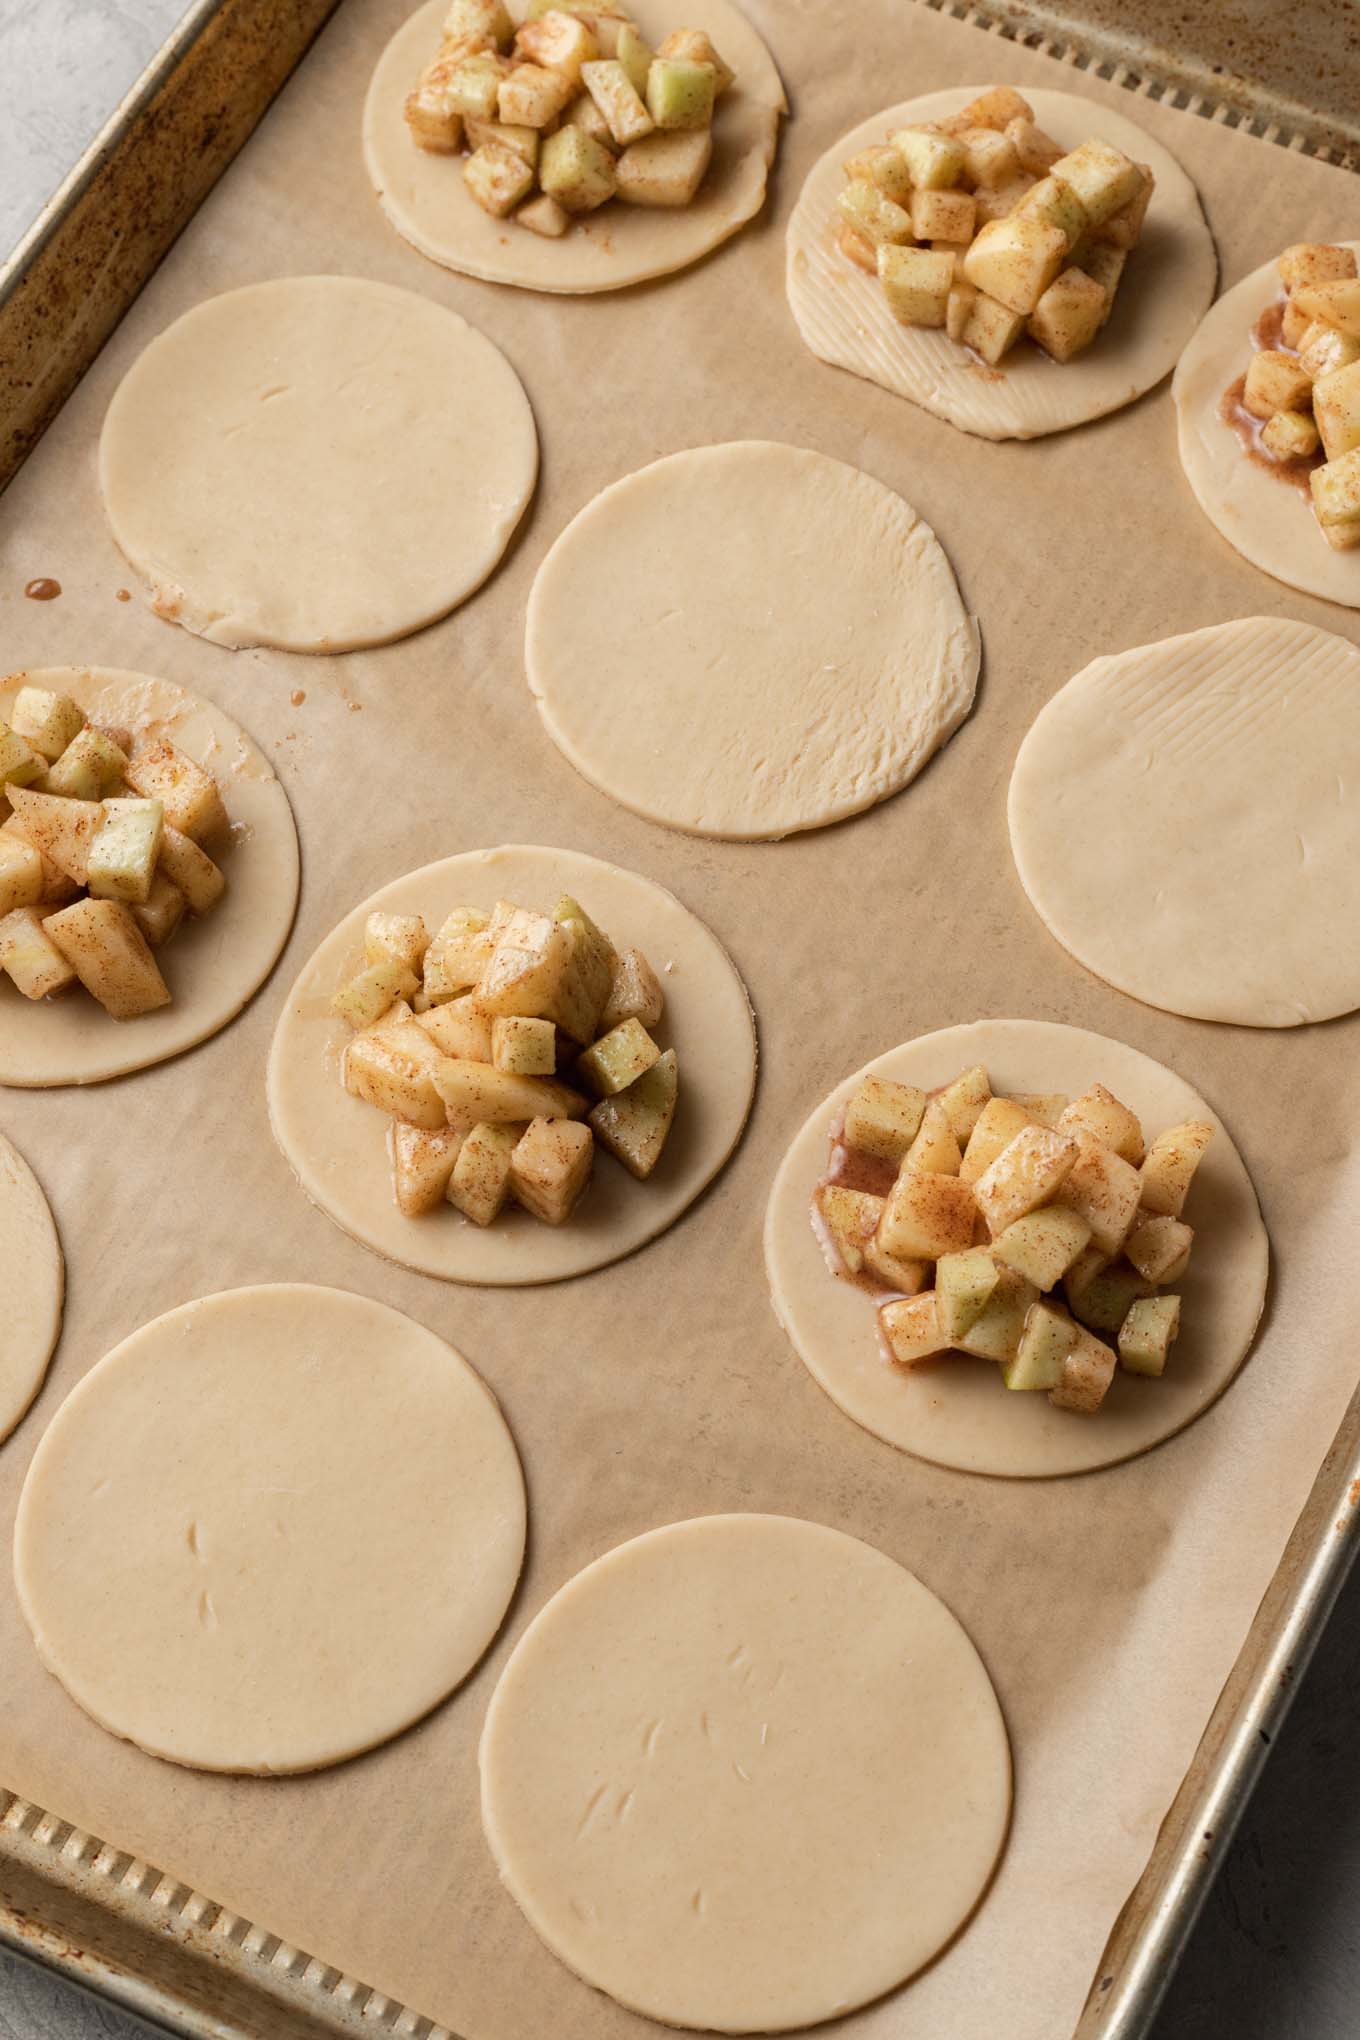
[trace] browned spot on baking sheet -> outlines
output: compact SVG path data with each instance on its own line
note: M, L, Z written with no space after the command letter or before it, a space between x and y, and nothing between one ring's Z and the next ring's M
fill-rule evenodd
M49 601L58 597L62 592L61 583L50 577L39 577L29 581L24 590L25 595L30 599L37 601Z

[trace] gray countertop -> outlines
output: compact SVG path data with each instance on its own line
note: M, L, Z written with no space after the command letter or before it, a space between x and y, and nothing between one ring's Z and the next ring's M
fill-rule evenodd
M1207 2034L1231 2034L1234 2040L1351 2040L1360 2028L1360 1817L1360 1746L1354 1734L1360 1675L1360 1578L1359 1572L1345 1591L1157 2022L1155 2040L1204 2040ZM160 44L182 10L178 0L0 0L0 76L5 82L5 117L0 123L0 249L13 245ZM136 2040L146 2029L73 1988L18 1961L0 1955L0 2040Z

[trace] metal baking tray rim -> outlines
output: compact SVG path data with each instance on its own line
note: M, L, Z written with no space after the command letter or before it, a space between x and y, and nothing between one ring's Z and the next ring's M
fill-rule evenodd
M227 1909L156 1868L12 1792L0 1782L0 1947L118 2005L160 2031L189 2040L291 2040L291 2035L388 2031L404 2040L462 2040L460 2036ZM1147 2033L1324 1625L1356 1556L1360 1495L1360 1390L1356 1391L1144 1871L1113 1930L1073 2040L1138 2040ZM1328 142L1310 109L1280 98L1252 108L1217 95L1215 79L1189 64L1179 76L1156 74L1095 35L1080 42L1029 0L975 6L968 0L912 0L919 5L1134 93L1347 169L1358 167L1360 153ZM95 198L125 139L150 116L209 33L250 5L250 0L196 0L0 271L0 368L6 356L5 314L79 209ZM218 176L301 56L335 0L300 0L307 13L290 56L212 169ZM71 367L62 401L107 337L107 323ZM170 233L116 310L120 317L169 246Z

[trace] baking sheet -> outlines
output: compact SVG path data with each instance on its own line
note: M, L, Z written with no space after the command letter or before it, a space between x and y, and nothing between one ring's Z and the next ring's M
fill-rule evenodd
M475 1750L485 1703L511 1644L540 1603L587 1560L653 1523L725 1508L788 1509L865 1536L916 1570L966 1622L996 1680L1017 1753L1016 1827L998 1879L972 1927L917 1984L837 2026L861 2040L1049 2040L1073 2026L1113 1917L1138 1875L1347 1400L1356 1369L1336 1270L1348 1268L1360 1194L1348 1148L1357 1118L1355 1019L1281 1036L1191 1023L1142 1008L1086 976L1050 941L1024 901L1006 850L1003 795L1017 743L1040 703L1093 655L1236 614L1293 614L1352 635L1355 619L1256 576L1202 520L1179 473L1168 391L1085 431L1027 446L979 443L806 355L784 305L782 228L807 167L876 104L955 82L1076 82L1045 60L926 12L864 0L854 45L832 43L817 0L753 3L795 103L765 217L698 270L618 298L563 305L467 281L427 266L384 227L358 159L357 122L368 71L403 10L391 0L349 0L0 504L0 618L7 664L98 661L165 673L236 714L276 760L297 812L305 861L300 919L276 976L235 1027L183 1060L89 1093L0 1094L0 1119L52 1196L70 1262L67 1328L48 1387L0 1457L3 1537L38 1433L72 1383L134 1326L196 1293L305 1274L382 1297L454 1340L498 1392L525 1460L531 1505L530 1564L501 1641L459 1696L387 1750L313 1779L231 1782L167 1768L106 1737L39 1670L6 1579L0 1580L0 1778L471 2040L640 2036L657 2030L594 1995L549 1957L498 1887L477 1821ZM962 1019L1009 1012L1070 1021L1119 1036L1176 1067L1225 1117L1255 1176L1276 1252L1276 1286L1257 1352L1219 1407L1182 1437L1130 1466L1051 1486L974 1480L904 1458L852 1426L817 1389L778 1332L765 1295L759 1232L772 1170L811 1104L840 1077L897 1040ZM747 1140L710 1194L662 1240L629 1262L563 1287L520 1295L447 1289L374 1260L307 1205L267 1133L262 1068L274 1014L296 969L336 920L371 889L432 857L500 840L561 842L646 872L707 918L746 974L762 1026L762 1083ZM675 447L744 435L785 438L855 462L903 492L935 526L984 625L985 672L975 715L908 792L858 820L778 846L710 844L649 827L579 781L543 733L521 674L521 615L534 568L566 521L606 482ZM115 597L132 580L103 528L94 481L95 433L118 376L154 332L204 295L264 276L329 268L402 282L460 310L504 346L535 403L545 454L540 494L502 571L452 620L402 645L327 662L206 646ZM1230 283L1285 242L1353 227L1350 177L1192 117L1147 104L1136 111L1198 178ZM38 574L62 581L60 601L33 605L20 592ZM1133 111L1128 94L1085 79L1091 98Z

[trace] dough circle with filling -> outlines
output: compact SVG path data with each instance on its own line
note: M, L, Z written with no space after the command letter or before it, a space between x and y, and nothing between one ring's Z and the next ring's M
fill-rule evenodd
M1349 641L1301 622L1263 616L1214 626L1095 660L1048 701L1020 746L1009 791L1009 834L1021 882L1049 931L1086 967L1135 999L1188 1017L1266 1027L1296 1026L1330 1018L1360 1006L1360 949L1351 937L1360 903L1360 654Z
M960 1624L930 1590L887 1555L837 1530L779 1515L717 1515L658 1528L607 1553L562 1587L516 1645L489 1705L481 1746L482 1822L505 1884L547 1946L578 1975L636 2011L677 2026L729 2032L778 2031L826 2020L876 1998L917 1972L963 1926L985 1889L1006 1837L1012 1783L1006 1727L985 1667Z
M1076 1473L1120 1462L1165 1440L1203 1412L1225 1388L1246 1355L1264 1305L1269 1247L1251 1180L1229 1134L1204 1100L1176 1074L1121 1042L1052 1022L991 1020L941 1030L887 1052L838 1085L795 1137L774 1181L766 1216L765 1255L774 1313L814 1378L847 1415L888 1443L943 1466L998 1476L1041 1477ZM826 1172L831 1130L862 1077L872 1075L933 1089L977 1062L987 1067L994 1092L1077 1095L1098 1080L1142 1118L1148 1136L1189 1119L1209 1120L1217 1130L1194 1181L1184 1216L1197 1234L1187 1275L1176 1286L1184 1301L1180 1335L1161 1380L1134 1378L1120 1369L1100 1410L1090 1417L1054 1409L1042 1393L1008 1392L995 1364L959 1354L907 1371L890 1362L880 1341L872 1293L832 1273L812 1223L812 1196Z
M1182 467L1201 509L1223 537L1250 563L1289 587L1354 608L1360 606L1360 549L1338 552L1329 547L1314 516L1309 496L1248 457L1232 425L1219 416L1225 394L1246 372L1254 350L1253 327L1283 291L1276 260L1270 260L1238 283L1214 304L1192 336L1181 357L1172 383ZM1360 256L1360 241L1339 242Z
M402 108L419 75L437 53L447 0L430 0L403 23L377 63L363 112L363 150L368 173L391 225L419 252L445 268L490 281L548 293L581 294L613 290L670 274L696 262L741 228L761 209L786 101L778 73L764 42L730 0L688 0L677 14L675 0L644 0L627 10L653 47L676 26L704 29L737 78L716 104L713 159L694 203L679 209L643 208L612 200L596 214L578 217L561 239L544 239L506 219L493 218L474 202L462 177L463 156L422 151L413 141Z
M243 287L199 303L153 340L127 372L108 409L98 450L101 490L114 539L147 585L157 613L216 643L324 654L390 642L443 617L482 584L498 563L534 490L538 456L533 413L515 372L495 344L454 312L402 289L350 276L289 277Z
M232 825L231 837L204 846L220 863L228 884L219 904L203 918L185 917L171 940L155 953L173 1003L134 1019L116 1021L80 986L36 1003L22 997L0 972L0 1085L34 1088L101 1081L157 1064L206 1040L233 1020L268 976L292 927L298 894L299 860L296 830L288 797L263 753L239 725L211 704L164 680L118 669L55 667L12 673L0 682L0 719L8 719L18 689L28 683L73 697L92 722L163 735L215 775Z
M60 1332L64 1294L64 1262L59 1237L45 1195L23 1157L0 1135L0 1293L6 1318L0 1344L0 1443L15 1429L39 1391Z
M461 854L415 871L385 887L350 913L318 948L290 992L276 1029L268 1066L268 1103L274 1135L308 1198L360 1243L390 1260L442 1279L499 1286L531 1285L586 1273L625 1256L665 1231L705 1189L737 1145L750 1108L756 1073L756 1039L750 1003L738 971L714 935L673 896L651 881L580 853L537 847L510 846ZM340 1064L351 1030L328 1012L331 996L362 963L364 922L371 911L422 915L432 935L455 905L490 910L499 898L549 913L563 894L572 894L616 945L641 948L660 978L667 1006L655 1038L678 1052L679 1098L670 1137L652 1177L639 1183L611 1156L597 1150L593 1179L567 1224L551 1228L510 1207L488 1228L477 1227L451 1208L405 1218L395 1205L385 1114L343 1090Z
M460 1684L495 1637L519 1576L525 1540L525 1495L517 1452L493 1395L466 1361L435 1334L386 1306L339 1290L296 1284L230 1290L174 1309L126 1338L67 1396L37 1448L21 1494L14 1538L18 1598L43 1662L87 1714L153 1755L205 1770L260 1774L296 1773L337 1763L387 1740L427 1713Z
M961 429L989 439L1029 439L1081 425L1132 402L1167 376L1213 296L1216 254L1194 185L1170 152L1123 114L1083 96L1025 88L1040 126L1068 150L1095 136L1152 168L1157 183L1141 245L1132 253L1110 322L1093 345L1066 364L1057 364L1025 339L995 369L975 360L941 330L907 327L892 317L879 282L849 262L833 239L846 159L904 125L935 121L959 111L981 87L942 90L886 109L851 131L817 162L804 185L787 232L786 292L803 339L815 355L910 400Z
M528 606L525 655L529 682L549 733L572 765L602 791L648 819L694 833L743 840L770 839L844 819L902 789L957 728L972 707L980 662L980 637L935 534L901 497L861 470L816 452L770 441L739 441L672 454L610 486L580 512L555 543L536 575Z

